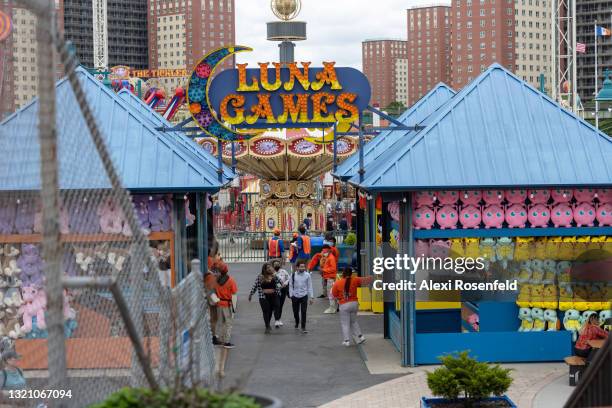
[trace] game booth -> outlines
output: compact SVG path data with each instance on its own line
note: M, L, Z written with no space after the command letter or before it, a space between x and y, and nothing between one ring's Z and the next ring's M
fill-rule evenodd
M388 292L361 290L361 308L384 312L384 335L399 349L402 365L436 364L442 354L466 350L482 361L507 362L560 361L572 354L572 346L582 322L592 313L599 313L604 320L610 317L612 291L612 173L612 139L495 63L458 93L441 83L400 117L400 121L416 129L383 133L365 146L362 160L352 157L340 166L333 176L348 181L359 189L360 274L370 276L373 257L403 255L436 259L483 258L483 269L470 271L427 269L411 274L405 270L388 269L382 274L385 282L413 281L418 289L423 280L443 283L460 275L462 282L516 282L516 288L509 290L434 290Z
M209 242L213 237L209 196L231 181L234 175L227 167L218 168L217 160L182 133L158 131L159 126L170 126L167 121L127 89L117 93L81 68L77 68L77 74L102 133L123 187L129 190L141 229L148 238L160 270L161 284L173 287L187 276L192 258L206 259ZM20 173L18 166L14 167L19 177L3 176L0 187L0 258L2 266L0 335L14 338L17 352L23 356L18 365L23 369L47 369L46 329L40 328L45 306L34 304L39 309L21 312L28 303L26 292L32 287L44 293L45 282L40 244L41 240L40 166L38 130L38 98L34 100L0 123L0 148L12 162L30 166ZM79 109L78 102L67 79L61 79L56 86L58 117L57 125L60 199L60 221L62 256L61 268L68 277L92 276L95 270L114 268L117 272L130 267L129 251L126 246L132 234L116 202L104 200L95 209L87 201L87 192L109 189L98 175L105 174L91 139L85 136L88 129ZM69 369L92 368L131 368L132 348L109 291L98 291L85 297L77 290L69 290L65 299L66 362ZM152 307L145 312L151 327L157 327L160 311ZM144 288L144 299L155 294ZM154 346L160 339L148 337Z

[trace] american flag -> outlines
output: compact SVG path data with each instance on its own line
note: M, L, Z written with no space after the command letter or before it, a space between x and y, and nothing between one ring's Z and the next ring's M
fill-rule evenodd
M577 42L576 45L576 52L579 53L586 53L586 44Z

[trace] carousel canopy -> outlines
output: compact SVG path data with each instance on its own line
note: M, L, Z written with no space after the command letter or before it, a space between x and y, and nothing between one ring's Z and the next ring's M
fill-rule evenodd
M208 166L209 169L216 174L218 170L218 160L208 152L202 149L191 139L181 132L164 132L168 138L178 146L186 150L187 154L191 155L193 159L201 161L202 164ZM128 90L124 89L117 93L119 97L126 102L147 121L156 128L163 126L168 127L174 126L148 105L142 100ZM224 184L234 179L235 175L228 166L223 165L223 176Z
M387 151L376 161L367 165L364 182L353 179L352 183L371 191L402 191L418 189L458 188L490 188L527 186L542 187L565 186L612 186L612 139L525 82L498 64L493 64L434 114L434 118L406 144Z
M329 170L333 164L333 143L321 144L313 142L317 138L321 139L323 135L323 130L291 129L276 129L266 131L246 141L233 142L234 150L238 169L268 180L310 180L319 176ZM355 138L349 137L338 137L337 142L337 156L339 160L343 160L358 150ZM213 155L217 155L217 139L205 137L197 139L198 143L206 150ZM231 163L232 155L232 142L222 142L223 158L227 163Z
M209 156L196 156L186 148L160 132L114 92L79 66L77 73L93 113L104 137L115 167L125 188L136 191L157 192L216 191L225 183L219 183L216 172L211 169ZM58 143L59 183L61 189L81 189L110 188L110 183L106 177L90 177L91 174L105 174L100 158L89 134L88 128L68 80L64 78L56 84L57 115L56 122ZM0 163L0 190L40 190L40 148L38 134L38 116L39 102L36 98L0 123L0 149L5 157Z
M397 119L406 126L412 126L420 124L428 117L453 97L456 93L450 87L443 83L439 83ZM401 143L405 143L418 132L414 131L397 130L383 132L364 145L364 164L369 164L376 160L395 143L401 140ZM359 168L359 159L358 155L353 155L338 166L337 170L334 174L335 177L346 180L358 174Z

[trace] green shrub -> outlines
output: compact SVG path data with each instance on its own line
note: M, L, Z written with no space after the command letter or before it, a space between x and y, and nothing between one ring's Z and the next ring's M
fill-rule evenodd
M356 238L356 234L353 232L349 232L343 242L343 244L345 244L351 246L355 245L357 240Z
M512 382L510 374L511 369L505 369L498 365L489 365L470 358L467 351L446 355L439 358L443 366L427 374L427 384L433 394L452 400L456 400L460 397L464 397L464 406L469 407L479 400L494 395L499 397L507 391Z
M93 405L89 408L186 408L190 407L209 408L262 408L252 398L233 393L220 394L212 392L204 388L188 389L183 389L179 392L174 392L168 389L163 389L158 391L142 388L128 388L126 387L112 394L104 401Z

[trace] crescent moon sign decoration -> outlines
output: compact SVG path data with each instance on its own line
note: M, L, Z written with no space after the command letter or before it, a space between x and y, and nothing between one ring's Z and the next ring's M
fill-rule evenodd
M246 140L255 135L250 133L243 133L231 129L224 125L218 118L215 112L211 108L208 92L211 83L208 79L212 78L217 67L226 59L237 52L252 51L252 48L241 46L233 46L231 47L224 47L211 52L200 59L193 70L188 82L187 91L187 102L191 116L196 123L207 135L227 141Z
M9 36L12 30L12 21L9 15L3 11L1 9L0 11L0 42L2 42L6 40Z

